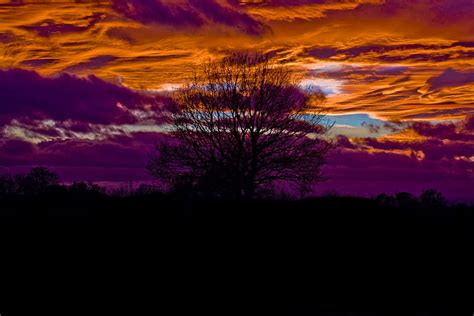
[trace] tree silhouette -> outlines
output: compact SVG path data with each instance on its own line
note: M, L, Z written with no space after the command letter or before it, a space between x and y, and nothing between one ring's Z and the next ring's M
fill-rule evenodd
M325 162L325 155L331 147L331 143L321 137L330 127L323 114L321 105L325 98L318 89L301 89L297 76L286 67L272 63L268 55L237 53L216 62L209 62L196 71L191 82L176 92L173 99L176 110L172 115L173 129L168 138L160 142L148 166L149 172L155 177L176 187L188 187L207 195L237 198L252 198L256 194L277 186L306 192L311 184L322 179L321 167Z
M417 197L412 194L408 192L398 192L395 197L399 207L404 208L415 208L418 204L419 201Z
M80 196L85 195L93 195L91 196L98 195L104 195L106 192L106 190L98 185L90 182L75 182L68 187L68 191L73 194L76 195Z
M31 169L29 173L25 175L15 175L15 181L18 188L18 193L26 195L38 195L45 192L49 187L60 184L59 178L56 174L50 171L44 167L36 167Z
M423 192L420 196L421 201L425 207L434 208L438 208L446 206L447 202L442 193L434 189L428 189Z
M0 175L0 196L10 195L15 194L17 190L16 183L13 177L12 177L8 175Z

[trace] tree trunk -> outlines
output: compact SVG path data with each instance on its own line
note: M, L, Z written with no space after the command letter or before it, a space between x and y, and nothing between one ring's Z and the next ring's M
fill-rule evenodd
M255 183L256 173L253 169L252 171L250 171L245 180L244 187L244 194L246 199L253 199L255 196L255 189L256 191Z

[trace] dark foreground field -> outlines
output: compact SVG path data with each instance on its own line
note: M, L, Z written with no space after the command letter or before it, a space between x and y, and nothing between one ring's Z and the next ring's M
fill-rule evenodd
M208 201L158 194L147 194L130 197L90 196L48 195L27 198L15 197L3 198L0 208L0 221L3 269L2 290L7 293L1 298L12 304L11 315L32 307L42 312L64 314L144 314L187 315L202 314L235 315L325 315L323 311L345 311L386 312L359 315L473 315L472 284L474 237L474 207L465 205L427 205L411 200L378 200L338 197L329 197L296 201ZM415 311L437 312L433 314L414 314Z

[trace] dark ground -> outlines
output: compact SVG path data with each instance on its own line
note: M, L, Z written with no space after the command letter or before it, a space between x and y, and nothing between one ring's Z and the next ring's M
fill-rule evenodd
M28 198L20 197L2 198L0 208L0 239L2 251L2 303L0 309L2 315L70 314L191 315L360 315L472 315L474 310L473 291L474 208L465 205L447 206L425 206L418 203L385 204L375 200L338 197L330 197L300 201L198 201L176 196L150 194L132 197L49 195ZM344 313L328 314L328 311L365 312L356 314Z

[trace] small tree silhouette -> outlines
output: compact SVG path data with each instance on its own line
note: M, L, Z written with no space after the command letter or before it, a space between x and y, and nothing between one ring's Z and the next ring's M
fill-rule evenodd
M420 199L423 205L424 206L430 208L440 208L446 206L447 202L442 193L434 189L429 189L425 191L420 195Z
M395 197L399 207L408 209L417 207L419 202L418 198L412 194L408 192L398 192Z
M82 196L88 195L93 196L97 196L104 195L106 194L106 190L98 185L90 182L75 182L68 187L69 192L75 195Z
M307 192L310 185L322 179L321 167L325 162L325 155L331 147L331 143L320 137L330 129L320 106L325 97L318 89L300 89L298 79L288 68L273 64L267 55L236 53L218 62L208 62L196 73L190 83L175 93L174 100L176 111L172 116L173 128L169 138L160 142L148 166L148 170L153 176L174 186L182 188L190 187L206 195L237 198L252 198L257 193L275 186L293 188L299 193Z
M38 195L45 192L49 187L60 184L59 177L54 173L50 171L44 167L36 167L31 169L29 173L25 175L19 175L15 176L15 181L17 185L18 189L18 193L26 195Z
M0 196L3 196L15 194L17 190L16 185L14 178L8 175L0 175Z

